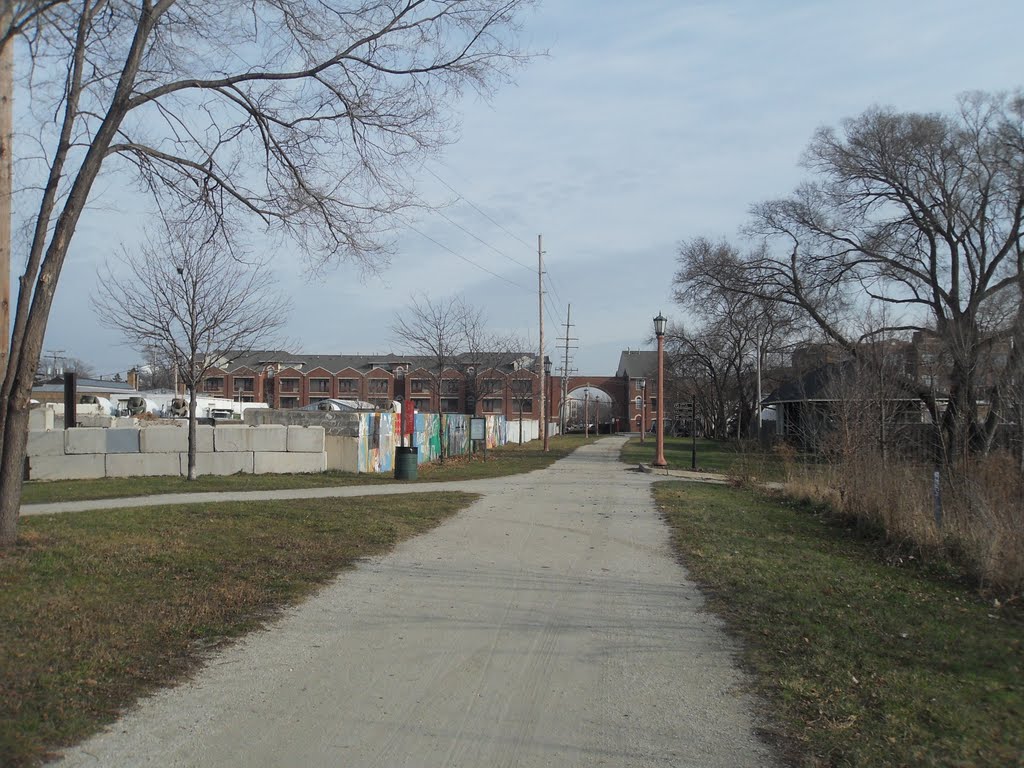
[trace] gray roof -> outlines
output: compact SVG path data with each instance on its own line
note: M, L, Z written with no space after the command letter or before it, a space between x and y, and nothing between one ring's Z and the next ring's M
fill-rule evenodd
M335 373L350 368L359 371L368 371L376 367L392 371L399 365L406 366L409 371L421 368L429 370L436 367L436 358L428 356L407 355L391 352L384 354L341 355L305 354L278 350L263 350L244 353L226 352L219 356L222 364L218 367L228 371L246 368L258 371L271 364L278 364L283 368L295 368L304 372L319 368ZM455 355L451 361L452 366L473 364L473 356L468 354ZM509 358L529 357L536 354L531 352L510 353Z
M656 376L658 364L656 351L642 350L625 350L621 353L616 375L620 377L625 376L632 379L637 378L644 378Z

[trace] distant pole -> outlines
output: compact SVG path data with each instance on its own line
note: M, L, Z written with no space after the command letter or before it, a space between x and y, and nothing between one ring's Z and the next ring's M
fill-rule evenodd
M646 410L647 406L646 393L646 377L640 381L641 389L641 427L640 442L645 443L646 419Z
M11 218L13 182L13 97L14 39L12 35L0 50L0 379L5 375L9 358L10 314ZM7 0L0 4L0 34L4 34L10 29L13 19L13 3Z
M562 387L560 397L560 433L564 435L566 428L566 421L565 406L567 401L568 395L569 357L569 350L571 319L571 304L567 304L567 311L565 343L562 372Z
M585 389L584 408L585 436L585 438L589 438L589 389Z
M547 425L547 405L545 397L545 370L543 308L543 262L542 235L538 234L538 304L539 326L539 353L538 366L539 370L540 420L540 427L542 431L543 452L549 452L549 441Z
M692 442L691 463L691 468L695 471L697 467L696 456L696 439L695 416L695 396L691 396L691 438Z
M756 354L757 358L756 362L757 380L757 413L758 441L761 437L762 423L762 409L761 405L762 395L762 379L761 356L761 340L759 331L756 340Z
M657 343L658 370L656 426L656 455L652 465L659 467L667 466L664 454L664 373L663 347L666 319L660 313L654 320Z

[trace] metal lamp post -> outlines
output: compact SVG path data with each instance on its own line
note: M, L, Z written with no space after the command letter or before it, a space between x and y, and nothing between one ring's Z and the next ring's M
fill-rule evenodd
M543 431L543 452L549 452L549 434L548 423L549 419L547 414L551 409L551 400L548 398L546 412L542 414L542 420L541 428ZM550 392L550 383L551 363L550 359L545 356L543 361L544 379Z
M641 443L645 443L646 419L646 409L647 405L646 396L646 378L640 380L641 396L641 430L640 439Z
M585 388L584 407L584 416L585 438L589 438L589 388Z
M661 467L668 466L664 456L664 367L663 352L664 336L667 319L660 313L653 319L657 341L658 371L657 393L656 454L652 466Z

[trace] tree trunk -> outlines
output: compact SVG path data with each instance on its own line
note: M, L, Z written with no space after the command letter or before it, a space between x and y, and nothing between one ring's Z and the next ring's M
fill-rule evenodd
M187 469L187 481L195 481L197 478L196 463L197 443L197 423L196 419L197 403L197 396L195 382L189 388L188 446Z
M16 542L22 490L22 484L28 432L29 411L27 404L23 407L9 405L3 437L3 452L0 458L0 547L10 547Z

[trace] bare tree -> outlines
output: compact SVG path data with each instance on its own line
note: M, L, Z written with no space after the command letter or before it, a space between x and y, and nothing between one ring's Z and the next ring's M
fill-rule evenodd
M517 14L530 0L143 0L130 4L94 0L14 0L10 14L0 14L0 49L25 42L33 64L25 96L34 122L19 123L19 130L42 149L28 165L37 172L32 212L24 223L29 236L12 327L9 361L0 395L0 546L15 541L32 380L57 284L76 231L101 174L115 170L149 196L153 211L201 224L208 231L241 219L255 220L268 234L294 239L314 270L344 259L373 270L385 264L395 215L415 202L405 170L452 139L452 107L467 87L486 94L525 58L516 46Z
M426 371L430 381L432 403L436 402L439 413L442 393L442 381L466 350L468 341L467 328L478 326L482 321L482 310L471 307L460 297L452 297L435 301L425 294L411 297L410 304L395 317L391 329L396 345L409 354L429 358L431 362ZM445 441L441 439L441 462L445 457Z
M873 306L888 306L895 323L874 332L883 334L917 332L936 335L951 363L948 407L941 414L929 387L917 386L918 395L942 426L946 455L955 462L969 450L986 450L997 424L1009 377L1020 354L1024 325L1020 301L1024 284L1024 92L1009 95L969 94L960 98L955 114L915 114L875 108L844 122L840 131L824 127L813 137L804 162L817 179L798 188L793 196L756 205L750 233L765 238L763 246L739 260L708 261L707 280L727 290L782 301L796 307L855 358L863 348L850 320ZM979 361L988 348L1012 335L1017 339L1008 366L987 393L992 406L985 424L978 423Z
M164 235L135 251L124 251L117 266L100 282L92 304L100 322L120 332L126 340L172 361L189 393L188 458L187 479L196 480L196 408L199 383L225 350L244 352L266 343L286 320L288 304L272 289L273 277L260 262L248 263L239 255L224 255L224 243L191 225L167 229Z
M705 413L711 416L715 437L725 437L728 416L734 416L736 438L751 434L756 430L759 407L757 393L758 368L763 372L771 359L777 361L791 346L802 331L797 312L772 294L751 295L734 289L727 279L741 262L739 251L727 242L712 242L704 238L696 238L682 243L679 248L679 268L674 278L674 298L682 307L701 306L701 320L689 329L672 329L668 339L670 351L684 362L691 375L702 377L711 390L703 397Z

